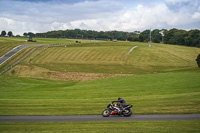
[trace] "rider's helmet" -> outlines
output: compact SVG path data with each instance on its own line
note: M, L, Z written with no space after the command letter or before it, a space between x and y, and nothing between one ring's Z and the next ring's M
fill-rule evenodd
M122 100L122 97L119 97L118 100Z

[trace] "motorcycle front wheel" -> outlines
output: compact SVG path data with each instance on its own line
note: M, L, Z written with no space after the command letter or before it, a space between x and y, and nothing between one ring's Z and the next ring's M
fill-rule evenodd
M102 113L103 118L104 117L106 117L110 116L110 110L109 109L105 109Z
M124 116L127 117L131 116L132 114L132 110L130 109L126 109L123 113Z

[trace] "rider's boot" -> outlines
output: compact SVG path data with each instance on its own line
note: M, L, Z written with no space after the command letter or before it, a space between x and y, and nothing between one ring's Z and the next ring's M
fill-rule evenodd
M124 110L122 106L119 111L120 116Z

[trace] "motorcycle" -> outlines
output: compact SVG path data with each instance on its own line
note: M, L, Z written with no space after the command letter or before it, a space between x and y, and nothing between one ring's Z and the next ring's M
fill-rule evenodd
M133 106L131 105L125 105L121 111L118 105L119 104L110 104L112 103L108 104L107 109L106 109L102 112L102 116L105 117L107 117L111 115L120 115L118 116L122 115L126 117L128 117L132 115L132 110L130 108Z

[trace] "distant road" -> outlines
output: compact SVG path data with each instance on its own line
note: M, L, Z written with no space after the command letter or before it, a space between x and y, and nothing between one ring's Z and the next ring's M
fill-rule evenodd
M146 121L165 120L200 120L200 114L176 114L172 115L133 115L130 117L117 116L103 117L101 115L97 115L79 116L0 116L0 122L53 122L51 121L58 122L66 121L64 122L85 121Z
M1 57L0 58L0 65L1 65L13 56L17 53L24 49L25 48L32 46L38 46L49 45L47 44L28 44L26 45L20 45L14 48Z

